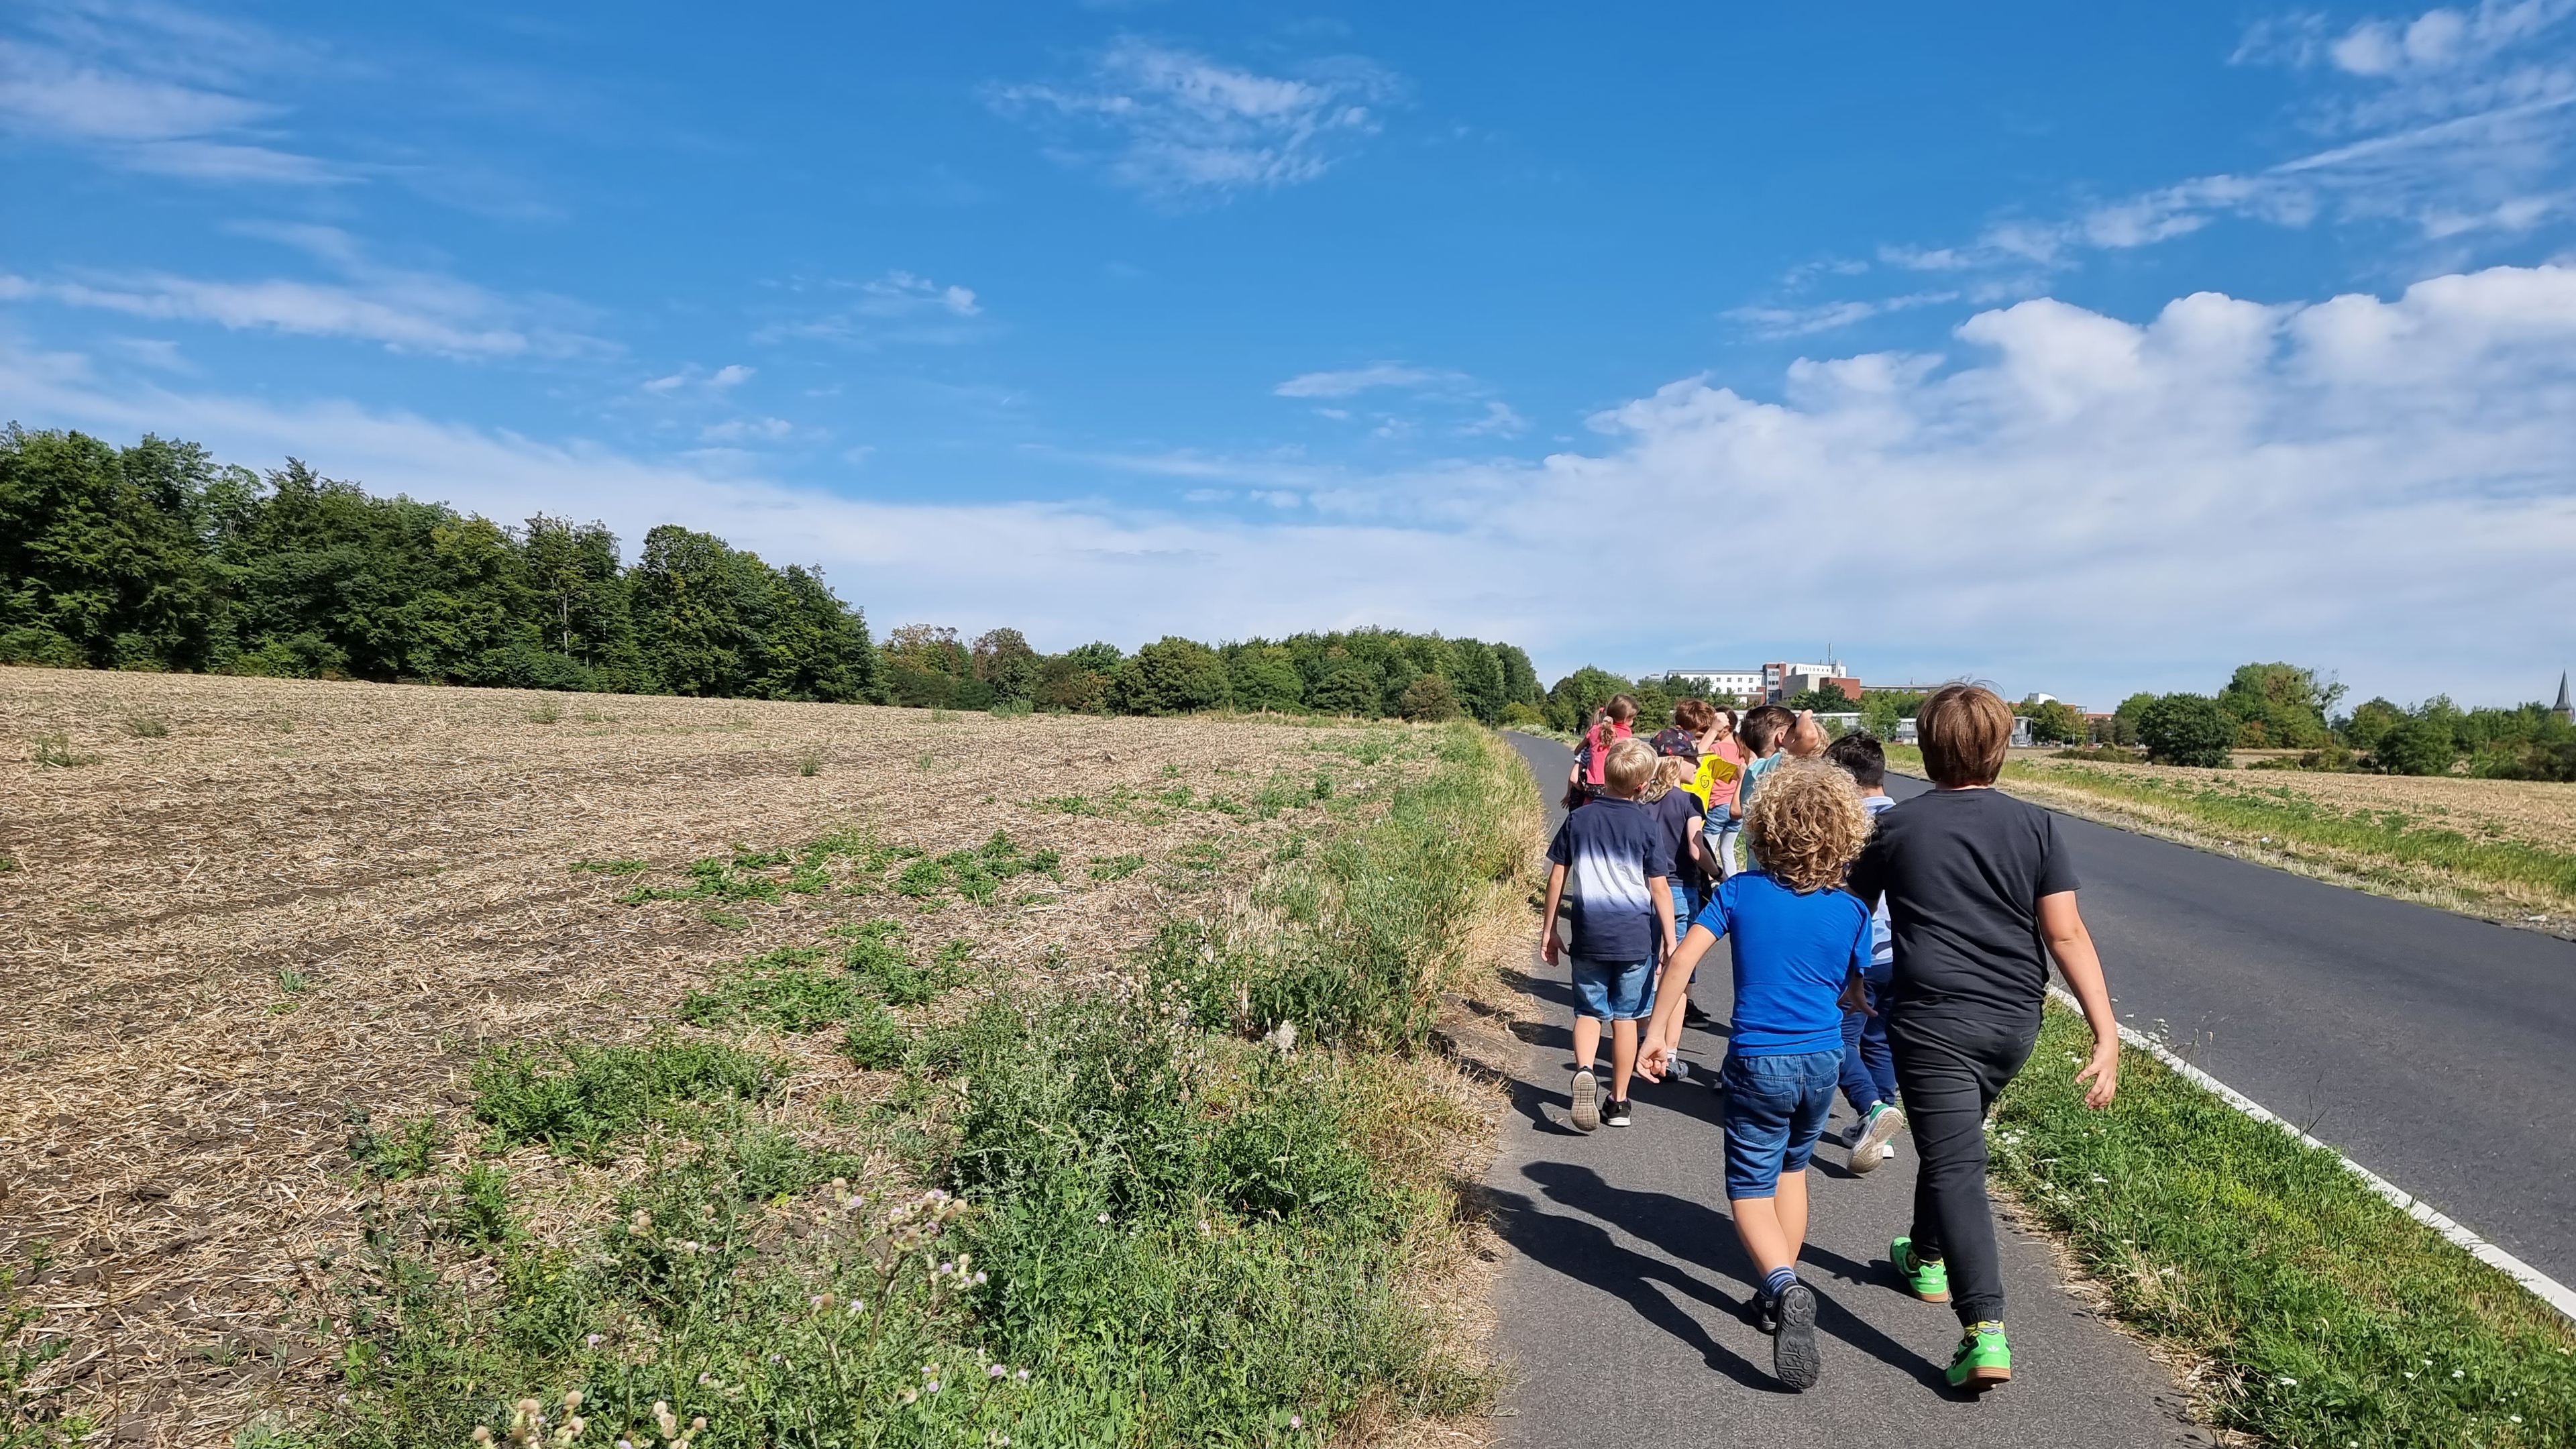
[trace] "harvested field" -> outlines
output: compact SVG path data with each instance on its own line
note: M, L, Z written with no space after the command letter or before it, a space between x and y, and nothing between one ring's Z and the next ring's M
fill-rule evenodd
M924 958L946 941L991 980L1109 981L1167 917L1208 901L1261 861L1366 818L1430 757L1424 732L1216 720L1003 719L895 709L11 669L0 680L0 895L0 987L14 1007L0 1064L0 1262L45 1264L19 1295L38 1314L25 1335L71 1343L30 1379L66 1423L123 1444L231 1444L236 1428L327 1394L337 1353L318 1267L356 1238L369 1184L350 1158L353 1115L382 1127L432 1113L450 1162L470 1143L465 1074L488 1043L556 1038L628 1043L669 1028L675 1006L747 955L820 942L831 928L892 919ZM779 1120L807 1139L856 1145L852 1107L888 1087L813 1037L763 1031L757 1045L793 1063ZM532 1225L600 1213L598 1184L526 1147L509 1160L529 1186ZM762 855L828 839L848 847L816 864Z

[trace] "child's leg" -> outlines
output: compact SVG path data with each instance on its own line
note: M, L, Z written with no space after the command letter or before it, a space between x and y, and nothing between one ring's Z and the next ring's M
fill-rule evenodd
M1783 1174L1775 1183L1775 1196L1729 1200L1739 1240L1762 1278L1784 1268L1794 1269L1799 1242L1793 1241L1784 1224L1781 1203L1793 1177L1798 1181L1799 1236L1803 1237L1805 1205L1803 1174Z
M1892 1101L1897 1100L1898 1092L1891 1048L1887 1036L1884 1014L1867 1017L1859 1042L1859 1053L1881 1100ZM1877 1006L1884 995L1884 987L1871 986L1870 991L1873 1006Z
M1918 1256L1947 1260L1953 1307L1963 1325L2003 1318L2005 1296L1986 1181L1987 1153L1982 1122L1993 1101L2027 1055L2029 1042L2012 1040L1912 1041L1898 1057L1900 1083L1919 1162L1911 1236Z
M1578 1069L1590 1070L1594 1065L1602 1027L1601 1019L1588 1015L1578 1015L1573 1026L1573 1045L1575 1062Z
M1865 1116L1883 1097L1867 1067L1862 1046L1866 1024L1871 1018L1860 1012L1846 1011L1842 1023L1843 1056L1839 1074L1839 1087L1855 1113Z
M1794 1267L1802 1251L1809 1219L1809 1202L1806 1171L1783 1171L1773 1201L1779 1230L1785 1242L1786 1263Z
M1631 1075L1639 1054L1640 1024L1636 1019L1624 1018L1612 1022L1613 1052L1613 1077L1611 1094L1614 1099L1624 1101L1628 1098Z

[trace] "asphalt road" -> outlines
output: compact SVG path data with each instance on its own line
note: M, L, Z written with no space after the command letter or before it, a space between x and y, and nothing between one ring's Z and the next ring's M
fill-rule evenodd
M1812 1226L1801 1275L1818 1292L1823 1381L1803 1395L1787 1392L1770 1375L1770 1341L1740 1316L1757 1280L1728 1221L1722 1183L1723 1136L1712 1095L1696 1081L1636 1085L1637 1125L1582 1134L1567 1122L1572 996L1563 971L1539 964L1532 941L1529 990L1544 1005L1545 1028L1529 1037L1511 1085L1516 1110L1486 1184L1499 1230L1515 1250L1496 1281L1497 1341L1517 1379L1501 1405L1500 1440L1519 1449L1563 1449L1570 1445L1820 1444L1842 1449L1958 1444L2000 1449L2211 1444L2189 1421L2170 1372L2066 1292L2051 1245L2031 1234L2001 1232L2016 1380L1982 1399L1950 1393L1940 1375L1959 1330L1950 1309L1906 1297L1886 1263L1888 1241L1909 1219L1914 1167L1909 1140L1899 1138L1899 1157L1864 1177L1848 1173L1839 1146L1821 1146L1811 1172ZM1730 1016L1724 945L1703 962L1692 989L1715 1029L1685 1031L1684 1059L1713 1067L1723 1054L1722 1023ZM1571 760L1564 746L1507 734L1552 797ZM1830 1132L1849 1124L1840 1102Z

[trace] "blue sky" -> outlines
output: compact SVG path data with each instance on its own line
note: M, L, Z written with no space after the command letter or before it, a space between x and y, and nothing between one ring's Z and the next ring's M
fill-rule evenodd
M2283 657L2336 672L2361 695L2532 698L2570 661L2576 551L2576 0L2417 10L2037 6L1872 7L1832 22L1734 7L1111 5L914 7L551 5L536 19L494 7L20 0L0 13L0 408L28 425L187 436L261 468L296 454L325 472L515 520L537 510L607 519L628 540L672 520L826 571L878 623L1018 624L1043 647L1378 622L1526 642L1543 670L1752 664L1833 647L1867 679L1977 677L2106 705L2134 688L2213 687L2236 662Z

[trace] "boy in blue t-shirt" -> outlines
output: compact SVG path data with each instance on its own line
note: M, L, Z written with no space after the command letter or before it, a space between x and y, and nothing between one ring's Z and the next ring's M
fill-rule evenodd
M1771 768L1747 817L1745 837L1755 866L1718 884L1708 904L1663 968L1665 982L1638 1070L1654 1081L1669 1063L1684 1007L1679 985L1721 936L1732 936L1733 1026L1723 1079L1726 1189L1739 1239L1764 1278L1755 1308L1763 1328L1775 1335L1775 1375L1800 1391L1816 1382L1822 1365L1814 1341L1816 1299L1795 1273L1808 1219L1805 1169L1828 1116L1842 1067L1844 997L1869 968L1874 943L1870 910L1838 886L1869 835L1870 819L1851 776L1823 762L1798 759Z
M1570 1093L1573 1123L1581 1130L1632 1124L1628 1087L1637 1057L1639 1021L1650 1010L1653 957L1672 953L1675 925L1662 826L1637 799L1654 770L1655 754L1644 741L1626 739L1611 746L1604 763L1602 795L1568 815L1550 845L1542 956L1552 966L1564 952L1581 1006L1573 1028L1575 1066ZM1604 1020L1610 1022L1613 1041L1613 1086L1605 1109L1593 1070ZM1556 927L1560 902L1570 905L1568 938L1560 946Z

